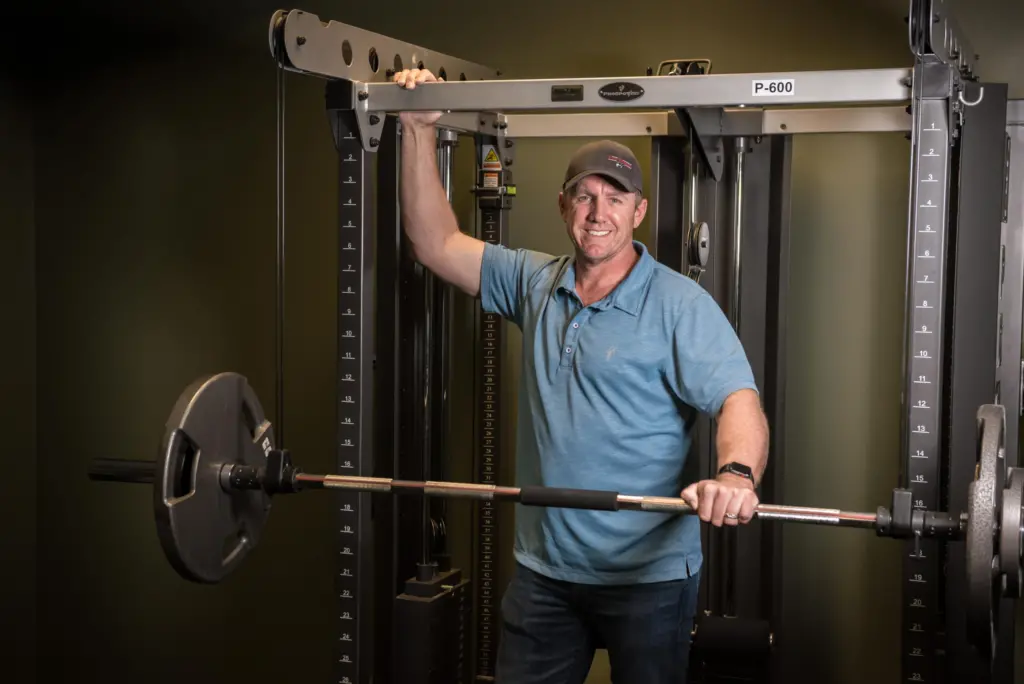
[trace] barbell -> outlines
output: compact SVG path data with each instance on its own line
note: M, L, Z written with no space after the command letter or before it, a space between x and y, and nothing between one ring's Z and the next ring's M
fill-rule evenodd
M623 494L618 492L544 487L514 487L438 481L417 482L387 478L307 474L292 463L289 452L275 448L273 430L252 387L241 374L227 372L202 378L183 390L166 423L158 457L155 461L100 459L93 462L88 473L91 480L152 484L156 531L168 562L185 580L201 583L218 583L234 571L257 546L275 495L327 489L514 502L522 505L616 511L628 510L690 515L696 512L681 498ZM898 539L940 538L965 542L968 639L980 652L995 656L1001 597L1020 598L1023 586L1022 547L1024 540L1024 468L1007 467L1004 460L1005 410L999 405L982 405L978 411L978 453L974 480L969 484L968 510L962 513L929 511L913 508L911 490L894 488L891 506L868 512L763 504L756 506L755 517L761 520L874 529L879 536Z

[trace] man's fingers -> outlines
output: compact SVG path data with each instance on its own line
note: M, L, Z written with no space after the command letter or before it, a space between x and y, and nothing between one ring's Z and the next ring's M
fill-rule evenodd
M395 83L408 89L414 89L421 71L417 69L403 69L405 70L398 71L393 78Z
M697 484L691 484L680 493L680 497L689 505L691 509L695 510L698 508L699 498L697 494Z
M734 490L728 504L725 509L724 520L725 525L735 526L741 523L745 523L749 521L749 517L744 518L744 511L747 507L747 498L743 492L738 492ZM751 512L753 507L749 507Z
M727 525L732 526L749 523L753 519L756 507L759 501L756 492L743 487L731 487L712 480L705 480L689 485L679 495L694 511L702 521L718 526Z
M427 82L439 80L429 70L415 68L413 69L405 69L396 73L393 78L394 82L410 90L415 88L417 84Z
M716 483L712 482L705 482L700 491L700 499L698 509L698 515L701 520L705 522L711 522L718 493L718 487Z
M756 494L752 492L748 495L743 497L739 512L738 513L739 521L744 524L749 523L753 518L756 507L759 501Z
M716 526L720 526L725 523L734 524L735 520L725 519L725 513L730 512L729 507L735 497L735 493L733 489L728 487L719 487L717 491L710 522Z

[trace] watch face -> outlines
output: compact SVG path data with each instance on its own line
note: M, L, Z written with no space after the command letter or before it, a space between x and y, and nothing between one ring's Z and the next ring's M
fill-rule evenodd
M747 466L740 464L729 463L722 467L721 472L728 472L734 474L743 476L748 478L752 476L752 470Z

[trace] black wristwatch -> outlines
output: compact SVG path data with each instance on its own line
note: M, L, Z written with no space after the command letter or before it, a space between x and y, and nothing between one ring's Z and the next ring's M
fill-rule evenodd
M718 474L728 473L747 478L753 483L754 479L752 470L749 466L739 463L731 462L724 465L719 469Z

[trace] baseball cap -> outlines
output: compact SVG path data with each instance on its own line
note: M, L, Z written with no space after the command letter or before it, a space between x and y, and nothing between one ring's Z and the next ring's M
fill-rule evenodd
M580 147L570 159L563 184L563 190L588 175L602 175L612 180L629 192L642 192L643 185L641 168L632 151L624 145L608 140L602 140L588 143Z

